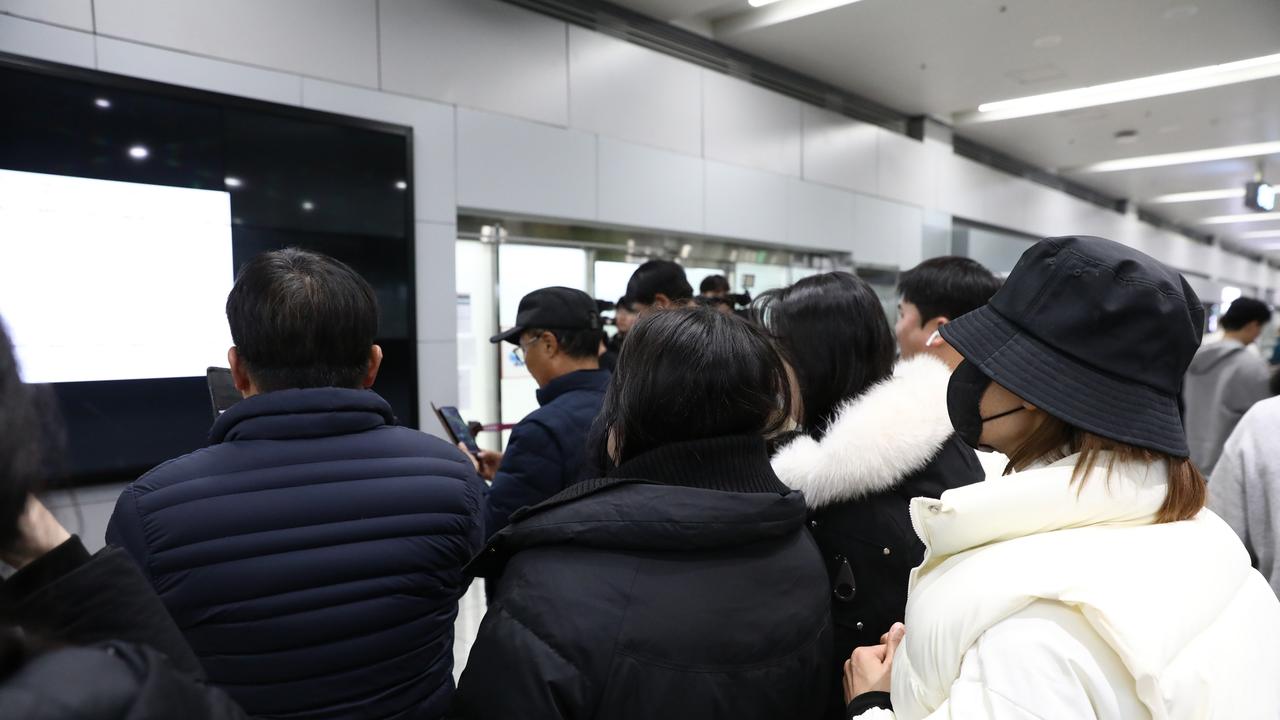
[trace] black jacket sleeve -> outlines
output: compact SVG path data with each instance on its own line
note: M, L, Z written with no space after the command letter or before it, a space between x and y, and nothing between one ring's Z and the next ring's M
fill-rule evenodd
M204 677L203 669L168 612L131 559L121 550L110 547L90 557L78 537L73 537L59 547L25 567L0 585L0 617L48 640L78 645L120 641L148 646L167 656L175 669L199 679Z

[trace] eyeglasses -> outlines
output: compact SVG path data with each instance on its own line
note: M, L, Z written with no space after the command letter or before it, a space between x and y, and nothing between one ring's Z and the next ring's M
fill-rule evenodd
M527 364L527 352L529 347L531 347L541 339L542 334L535 335L528 343L522 342L518 343L515 351L518 358L522 364Z

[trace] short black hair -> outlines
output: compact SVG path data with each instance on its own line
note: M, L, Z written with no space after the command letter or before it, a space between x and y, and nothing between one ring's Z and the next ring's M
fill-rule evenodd
M686 307L648 315L638 321L621 350L615 372L592 434L594 445L592 452L602 469L615 465L608 451L611 436L620 463L667 444L722 436L749 435L768 438L783 430L790 404L790 385L783 360L764 331L738 317L721 313L706 307Z
M802 429L815 437L823 437L844 403L892 374L895 354L894 337L882 305L873 288L864 280L846 272L831 272L804 278L791 286L766 293L758 299L755 308L757 314L777 343L795 374L801 397Z
M374 290L365 279L344 263L319 253L293 248L259 254L243 266L228 297L226 311L236 352L253 382L263 392L292 388L334 387L357 388L369 367L371 349L378 331L378 304Z
M953 320L987 304L992 296L999 290L1001 282L990 270L975 260L957 256L947 256L929 259L901 274L898 285L898 293L904 301L912 303L918 308L922 326L934 318L943 317Z
M703 279L700 284L700 293L717 292L729 293L730 289L729 282L725 276L716 274L708 276Z
M693 298L693 290L687 279L684 268L677 263L666 260L650 260L639 267L633 274L628 283L626 295L631 301L649 305L653 304L657 294L662 294L672 301L687 300Z
M625 310L626 312L635 313L634 303L631 298L623 295L615 304L615 309Z
M552 334L556 339L560 349L572 358L581 359L599 357L600 344L605 341L606 335L602 330L594 329L558 330L544 329L527 329L526 334L539 335L546 333Z
M1263 325L1269 323L1272 315L1272 311L1267 304L1254 298L1241 297L1233 301L1219 320L1220 326L1227 331L1237 331L1252 322L1256 321Z

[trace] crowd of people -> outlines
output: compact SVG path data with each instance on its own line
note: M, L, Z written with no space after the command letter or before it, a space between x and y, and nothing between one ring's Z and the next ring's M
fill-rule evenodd
M23 384L0 325L0 559L17 571L0 585L0 718L610 718L910 719L925 718L1280 718L1280 542L1272 530L1280 520L1280 398L1269 398L1271 374L1255 347L1272 314L1263 302L1240 298L1220 318L1222 335L1205 342L1206 307L1181 275L1138 251L1101 238L1066 236L1036 242L1004 281L970 258L936 257L901 275L895 327L868 282L848 272L821 273L757 297L733 296L725 277L707 278L697 298L680 264L657 259L639 266L615 309L616 334L607 338L598 302L575 288L547 287L522 298L514 325L490 340L514 345L537 384L539 407L514 428L504 451L472 453L398 424L374 388L381 361L375 292L344 263L298 248L267 252L244 265L227 300L231 374L244 398L215 420L207 447L158 466L123 490L107 529L108 548L92 556L37 500L47 458L58 451L55 415L40 388ZM489 605L459 682L453 683L453 629L459 600L474 580L483 578Z

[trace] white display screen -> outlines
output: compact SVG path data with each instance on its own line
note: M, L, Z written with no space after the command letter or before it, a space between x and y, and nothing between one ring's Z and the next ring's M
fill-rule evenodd
M233 281L230 195L225 192L0 170L0 311L14 345L24 381L31 383L102 381L203 376L208 366L224 366L231 341L224 306Z

